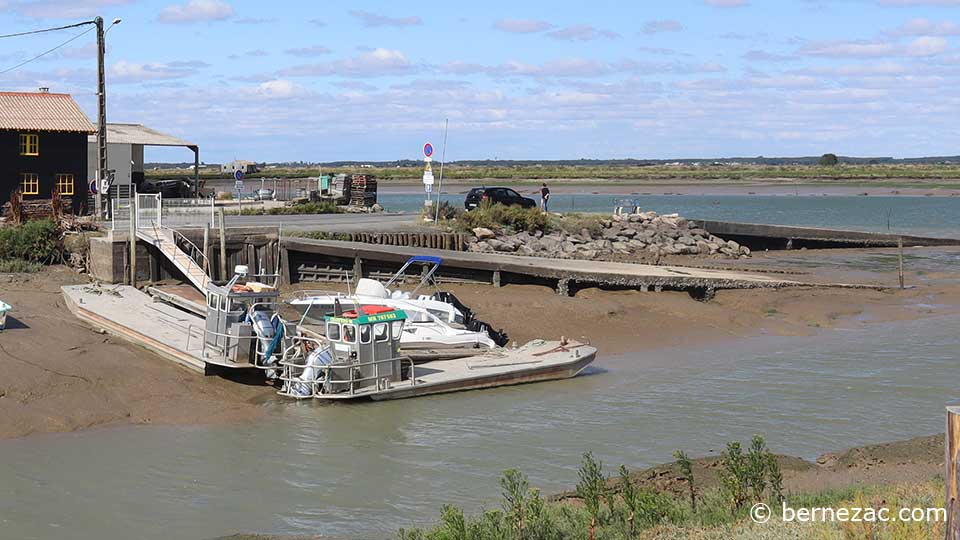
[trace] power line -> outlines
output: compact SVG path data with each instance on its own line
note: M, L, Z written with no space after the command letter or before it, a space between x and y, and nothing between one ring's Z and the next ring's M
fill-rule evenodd
M84 22L58 27L50 28L31 31L16 33L0 35L0 39L7 38L23 36L54 31L62 30L71 28L87 24L90 22Z
M95 27L91 27L86 30L78 34L54 47L35 56L18 64L4 70L0 71L0 75L1 75L14 70L38 59L64 46L86 34L95 29ZM72 26L78 26L77 24ZM67 26L62 28L68 28Z

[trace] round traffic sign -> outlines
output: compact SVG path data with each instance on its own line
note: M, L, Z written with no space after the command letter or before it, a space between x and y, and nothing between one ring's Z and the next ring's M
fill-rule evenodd
M244 174L242 170L236 170L234 174L235 180L238 181L242 181L244 177Z
M433 155L434 151L434 149L431 143L428 142L424 144L423 148L423 152L424 156L429 158Z

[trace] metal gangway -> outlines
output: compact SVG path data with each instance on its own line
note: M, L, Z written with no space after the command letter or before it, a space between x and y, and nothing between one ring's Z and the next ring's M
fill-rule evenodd
M203 251L177 230L164 224L164 203L161 194L135 194L133 214L135 221L135 229L138 238L152 245L186 276L189 281L206 296L207 285L211 280L208 273L210 265Z

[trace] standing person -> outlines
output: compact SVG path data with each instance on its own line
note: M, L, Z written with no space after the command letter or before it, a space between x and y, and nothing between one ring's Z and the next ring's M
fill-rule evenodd
M540 190L541 198L541 208L543 212L548 212L548 204L550 196L550 191L546 183L543 183Z

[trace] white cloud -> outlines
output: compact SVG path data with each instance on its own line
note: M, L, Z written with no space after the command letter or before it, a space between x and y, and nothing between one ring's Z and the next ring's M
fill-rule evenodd
M494 24L494 28L509 33L535 33L544 31L553 28L553 25L545 21L530 19L512 19L508 18L497 20Z
M879 5L890 6L960 6L960 0L879 0Z
M371 51L365 52L355 57L336 61L298 66L282 69L278 73L282 76L297 77L345 76L350 77L370 77L390 75L401 75L413 73L417 69L401 51L378 48Z
M705 0L705 4L709 6L725 8L748 6L749 4L748 0Z
M757 62L784 62L797 60L797 57L789 55L785 55L757 49L746 52L742 57L747 60Z
M307 47L286 49L284 52L289 55L303 57L311 57L325 55L331 53L331 50L326 47L319 45L315 45Z
M960 26L950 21L935 22L922 18L917 18L909 21L897 29L893 31L894 34L912 36L951 36L960 35Z
M943 37L931 37L927 36L916 38L906 44L902 44L892 41L839 41L810 43L801 48L800 54L810 56L833 57L859 57L863 58L907 56L918 57L934 56L945 52L948 48L948 43Z
M34 18L45 18L68 19L98 16L105 9L130 4L134 0L88 0L84 1L70 0L32 0L30 1L15 1L7 3L0 3L0 9L9 10L22 16Z
M209 65L200 61L175 61L167 63L133 63L125 60L121 60L109 67L108 82L125 83L132 83L149 81L179 79L194 75L200 70Z
M645 23L641 28L641 32L648 34L654 34L664 32L677 32L682 31L684 27L679 21L673 20L653 20Z
M553 39L571 41L589 41L602 38L613 39L620 37L616 32L596 28L588 24L579 24L560 29L546 34Z
M299 97L307 94L306 89L302 86L287 80L278 79L261 83L257 88L257 94L269 98L276 98L281 99L286 98Z
M918 56L922 57L929 56L935 56L946 51L949 45L946 39L939 37L919 37L910 42L905 49L904 54L907 56Z
M349 14L361 20L364 25L370 27L377 27L386 26L401 27L421 25L423 20L418 16L394 17L369 12L361 10L351 10Z
M232 7L222 0L190 0L185 4L178 4L167 6L161 10L157 20L163 23L190 23L204 21L214 21L227 19L235 15Z

